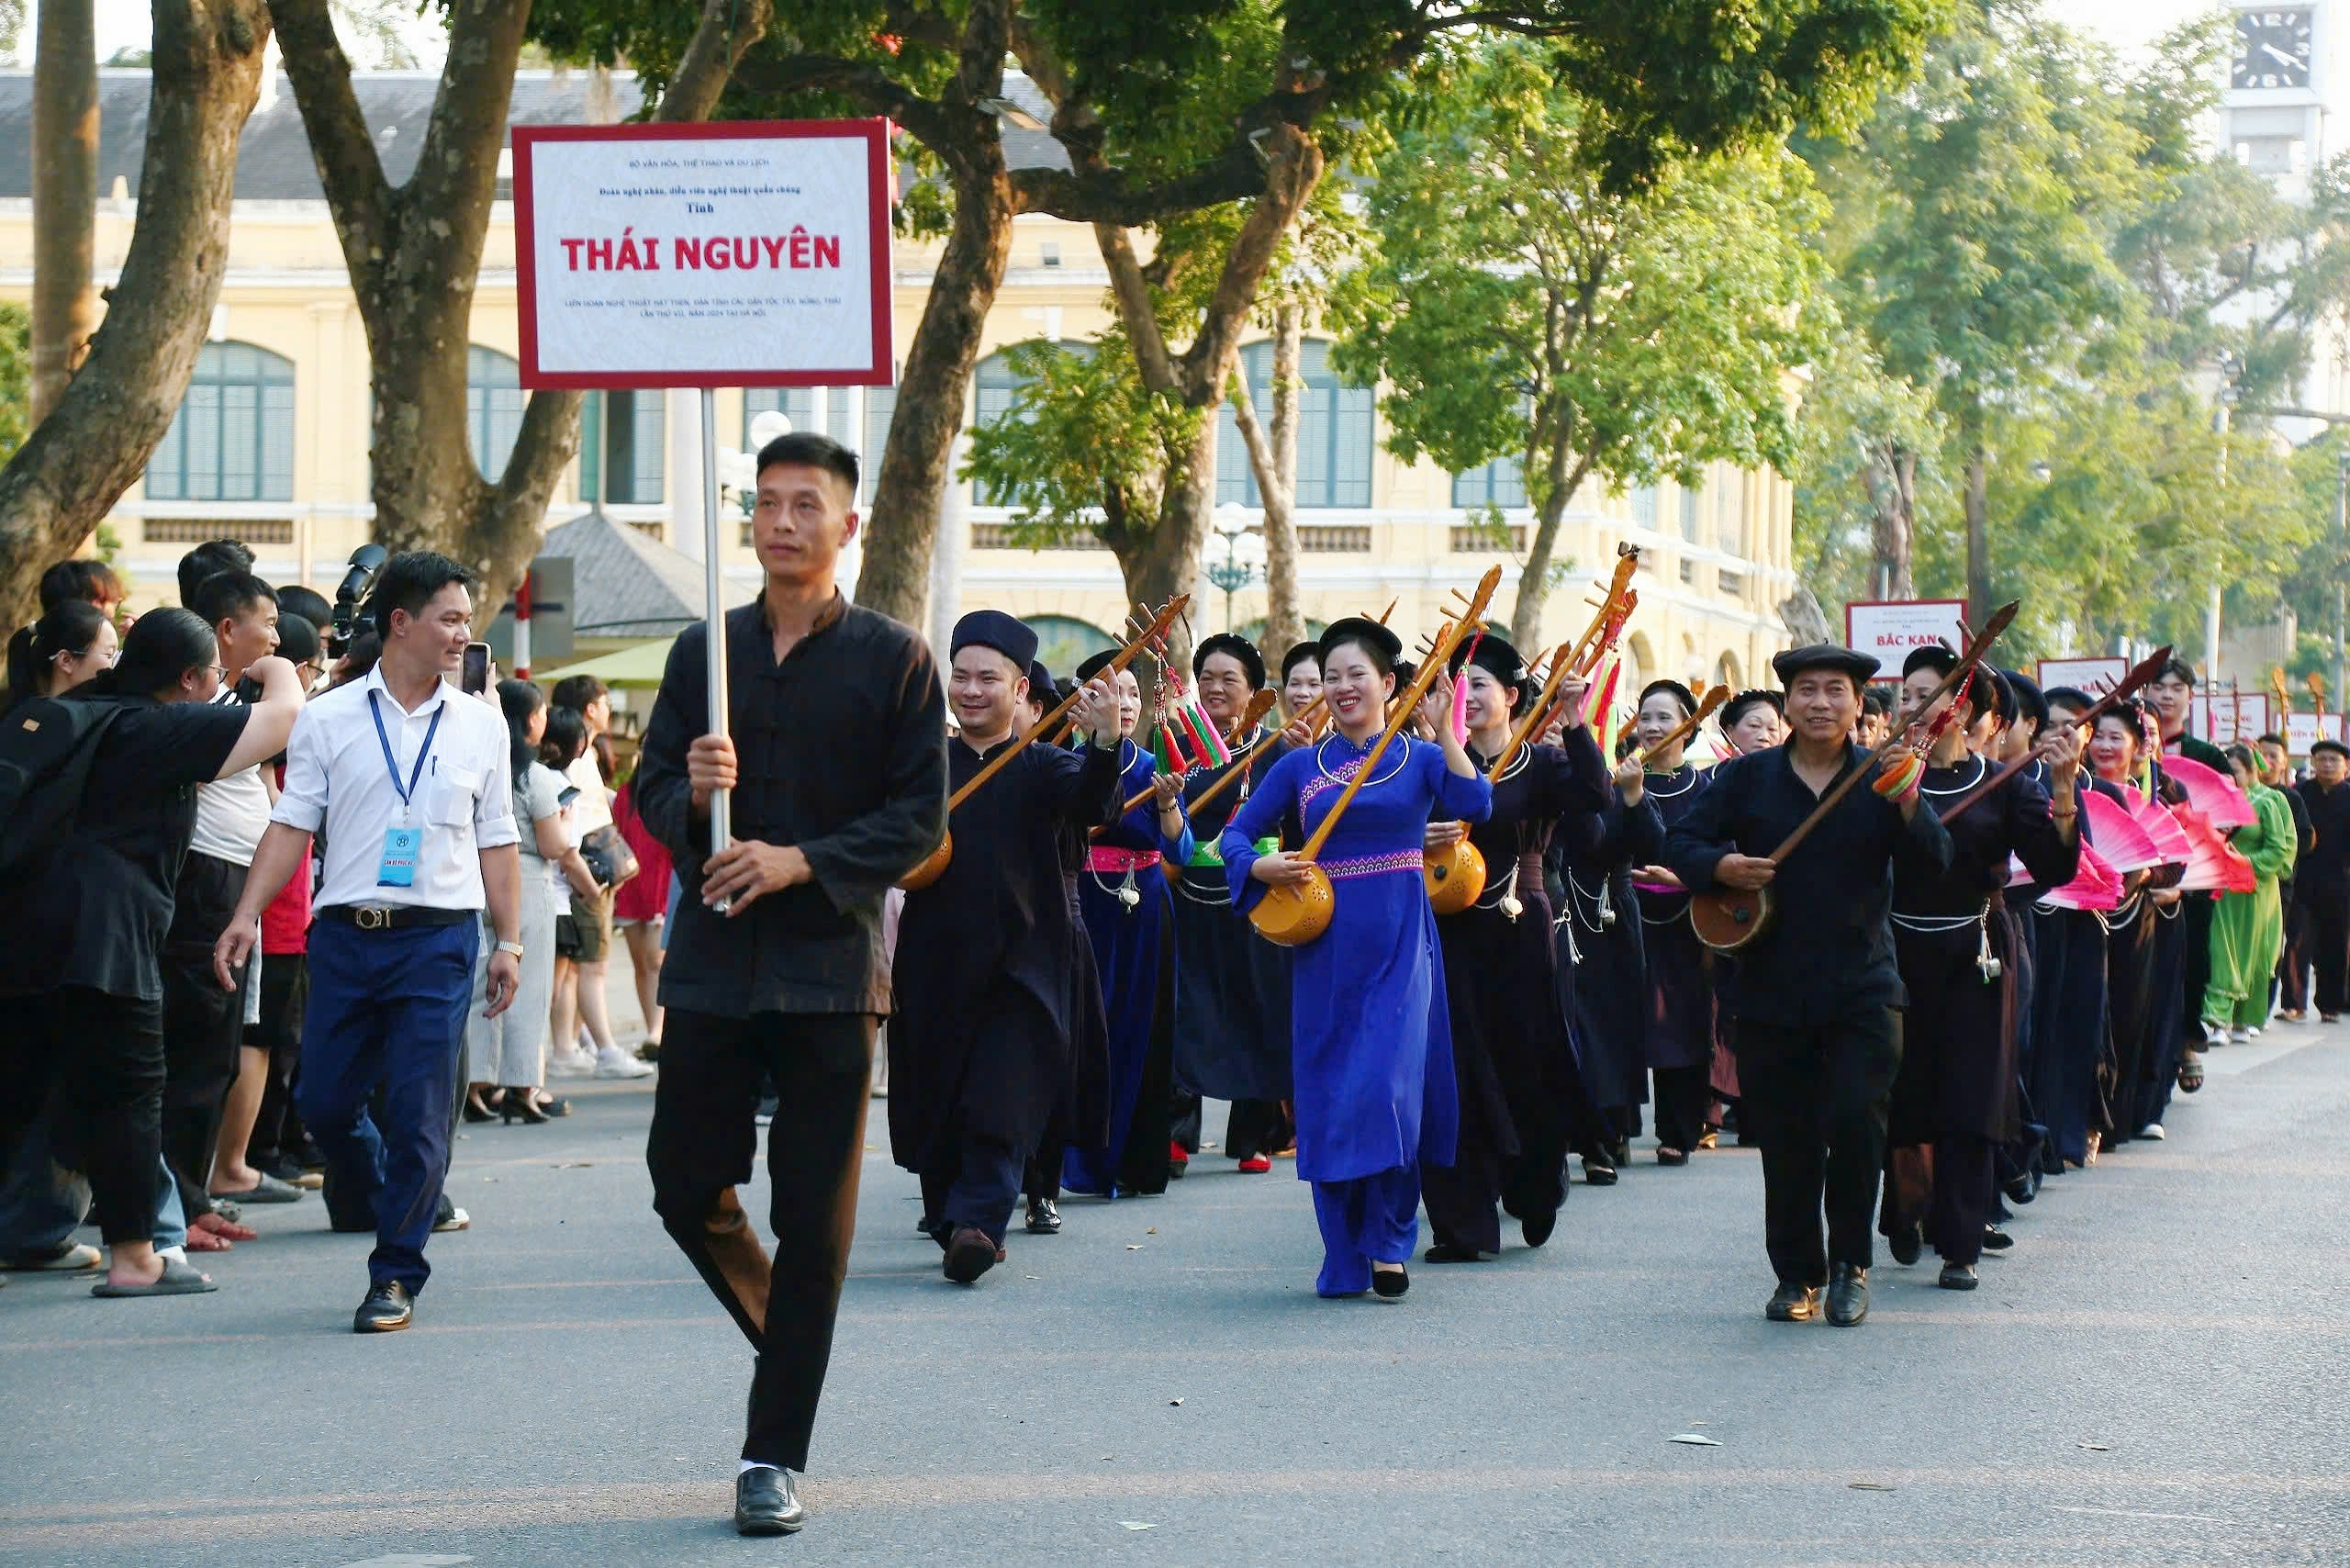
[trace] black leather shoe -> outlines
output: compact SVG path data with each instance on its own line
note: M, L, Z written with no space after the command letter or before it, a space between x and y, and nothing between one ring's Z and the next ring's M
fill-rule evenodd
M1539 1248L1544 1245L1554 1232L1559 1211L1551 1207L1539 1210L1521 1218L1521 1233L1526 1245L1530 1248Z
M2000 1252L2012 1249L2015 1244L2012 1236L1995 1226L1986 1226L1982 1245L1986 1251Z
M1597 1186L1611 1186L1617 1183L1619 1177L1618 1168L1602 1153L1595 1151L1583 1157L1583 1176L1587 1185Z
M1401 1267L1392 1270L1374 1270L1371 1276L1373 1292L1379 1297L1391 1300L1402 1297L1409 1288L1408 1271Z
M1840 1263L1831 1265L1831 1276L1827 1294L1826 1317L1830 1326L1852 1327L1862 1324L1868 1313L1867 1269L1859 1266Z
M1425 1251L1425 1260L1434 1264L1485 1261L1491 1256L1475 1249L1446 1243L1432 1243ZM1393 1277L1388 1273L1374 1272L1374 1284L1381 1281Z
M1977 1288L1978 1282L1975 1271L1972 1266L1954 1263L1945 1263L1940 1271L1939 1283L1942 1289L1958 1291L1971 1291Z
M1783 1279L1766 1306L1766 1318L1778 1322L1808 1322L1818 1311L1818 1288Z
M1062 1221L1056 1204L1050 1199L1035 1198L1028 1201L1026 1207L1025 1228L1029 1234L1044 1235L1058 1235L1062 1227Z
M745 1536L773 1536L797 1532L805 1523L806 1514L789 1471L758 1464L739 1473L733 1521L739 1534Z
M1923 1241L1921 1228L1917 1223L1913 1222L1896 1230L1888 1238L1888 1249L1895 1262L1903 1266L1914 1265L1921 1256Z
M375 1283L354 1315L353 1330L360 1333L398 1331L408 1327L412 1317L413 1299L406 1287L396 1281Z
M967 1286L974 1283L998 1261L1000 1249L991 1238L976 1227L965 1226L956 1230L947 1245L943 1268L945 1278Z

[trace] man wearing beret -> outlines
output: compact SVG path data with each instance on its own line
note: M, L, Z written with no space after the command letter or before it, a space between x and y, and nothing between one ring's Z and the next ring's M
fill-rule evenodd
M1043 742L1028 745L951 813L951 858L937 880L908 893L900 922L892 980L897 1006L889 1035L890 1139L895 1160L921 1177L924 1228L942 1247L946 1278L970 1285L998 1261L1027 1166L1070 1079L1076 928L1063 873L1061 833L1113 821L1117 807L1119 720L1115 689L1102 679L1087 683L1071 714L1090 742L1075 752ZM963 616L954 630L949 696L960 734L947 744L949 789L959 790L1016 742L1015 716L1027 695L1036 635L1012 615L985 610Z
M2336 740L2320 739L2311 748L2311 776L2294 787L2308 810L2314 839L2311 850L2299 860L2296 869L2296 898L2306 906L2306 950L2315 969L2315 1005L2324 1024L2335 1023L2344 1010L2350 974L2350 749Z
M1919 808L1923 759L1904 749L1843 798L1781 866L1767 858L1851 769L1866 766L1869 754L1852 744L1863 685L1878 667L1872 656L1824 644L1779 655L1773 665L1785 690L1786 743L1720 763L1713 782L1667 834L1666 863L1691 890L1770 889L1774 910L1763 929L1742 947L1721 993L1739 1058L1745 1131L1761 1144L1765 1186L1767 1249L1779 1283L1765 1310L1773 1321L1808 1321L1826 1284L1829 1322L1852 1327L1865 1317L1874 1205L1884 1160L1890 1088L1901 1058L1901 1010L1908 1002L1895 960L1888 912L1896 862L1930 876L1948 868L1952 846L1934 812Z

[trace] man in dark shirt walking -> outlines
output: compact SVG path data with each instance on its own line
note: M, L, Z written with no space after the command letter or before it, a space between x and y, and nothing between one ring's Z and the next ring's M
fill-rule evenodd
M2311 746L2311 777L2294 787L2307 808L2314 841L2296 865L2296 901L2305 908L2306 955L2315 970L2314 1004L2323 1023L2335 1023L2344 1010L2350 981L2350 749L2333 740L2321 739Z
M1727 761L1667 836L1666 863L1691 890L1771 888L1775 911L1768 925L1743 948L1720 999L1732 1022L1742 1093L1743 1130L1760 1143L1765 1180L1767 1248L1779 1284L1765 1311L1775 1321L1807 1321L1826 1283L1830 1322L1851 1327L1865 1317L1876 1188L1884 1163L1890 1091L1901 1057L1901 1010L1908 1001L1896 962L1888 913L1895 864L1926 876L1947 869L1952 846L1934 812L1919 809L1920 759L1905 752L1842 800L1783 867L1767 858L1850 769L1864 765L1867 755L1852 744L1863 684L1878 666L1873 656L1821 644L1779 655L1773 664L1786 691L1787 743Z
M845 601L834 581L838 554L856 532L856 458L823 436L793 432L759 452L752 533L767 580L759 599L725 616L730 737L708 734L707 629L690 626L674 644L638 767L635 797L643 821L671 849L685 887L659 989L667 1021L647 1159L662 1222L753 1344L756 1358L733 1517L742 1534L786 1534L805 1522L791 1473L803 1472L852 1239L876 1025L891 1006L880 924L885 890L940 842L946 824L945 707L939 674L924 644L907 627ZM751 1177L761 1079L778 1095L767 1151L776 1251L771 1265L733 1191ZM715 790L730 790L730 845L711 854L710 804Z

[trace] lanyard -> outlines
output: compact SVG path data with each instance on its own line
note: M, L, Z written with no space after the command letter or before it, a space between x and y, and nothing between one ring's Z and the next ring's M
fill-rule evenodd
M376 730L393 785L403 805L403 821L406 821L413 792L430 755L438 725L446 709L445 700L436 708L406 786L402 786L385 727L381 720L376 692L371 689L367 693L371 715Z

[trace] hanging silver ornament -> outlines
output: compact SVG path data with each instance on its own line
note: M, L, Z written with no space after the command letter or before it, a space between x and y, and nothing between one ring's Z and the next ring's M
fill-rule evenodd
M1497 905L1509 922L1516 923L1523 912L1523 903L1512 893L1503 895Z
M1127 913L1131 913L1139 906L1141 896L1135 885L1134 873L1129 870L1125 880L1116 890L1116 897Z

